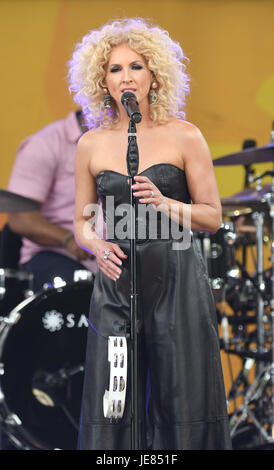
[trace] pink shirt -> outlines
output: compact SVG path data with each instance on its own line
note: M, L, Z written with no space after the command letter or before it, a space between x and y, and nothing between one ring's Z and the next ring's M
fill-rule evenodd
M42 203L40 213L50 222L73 231L73 226L75 194L74 165L77 143L82 133L74 111L64 119L48 125L23 141L18 150L8 186L9 190L20 195L34 199ZM38 251L49 250L74 258L65 249L58 247L41 246L23 237L23 245L21 250L20 263L24 263L31 259ZM82 262L87 268L95 272L97 268L96 260L87 260Z

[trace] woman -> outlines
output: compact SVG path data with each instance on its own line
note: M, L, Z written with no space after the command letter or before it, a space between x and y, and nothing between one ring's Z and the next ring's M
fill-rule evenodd
M107 338L115 333L116 326L128 324L130 307L129 294L129 240L114 230L111 237L102 240L91 223L87 232L87 217L83 215L83 209L101 197L106 223L112 218L107 211L107 197L114 197L114 209L130 201L126 159L129 118L120 101L125 90L131 90L137 98L143 119L137 126L137 140L139 151L139 171L133 187L139 208L152 204L158 220L156 236L150 237L146 216L138 216L138 224L145 227L145 236L137 240L137 283L139 314L141 318L140 336L142 344L142 371L138 384L143 401L141 417L141 449L229 449L230 444L214 304L201 254L193 239L187 249L174 249L172 230L176 221L172 208L176 205L181 230L185 214L191 210L191 230L217 231L221 223L221 207L209 150L201 133L194 125L184 121L182 109L189 86L181 47L169 37L168 33L138 18L114 21L86 35L76 48L70 63L70 89L75 92L75 101L81 105L90 130L79 141L76 162L76 189L75 234L79 246L97 256L99 270L95 280L90 310L90 326L88 340L84 388L79 439L79 449L130 449L130 397L128 392L124 415L120 423L110 423L103 415L103 396L108 380ZM170 223L168 236L161 237L160 218L162 214ZM118 227L119 217L115 211L114 224Z

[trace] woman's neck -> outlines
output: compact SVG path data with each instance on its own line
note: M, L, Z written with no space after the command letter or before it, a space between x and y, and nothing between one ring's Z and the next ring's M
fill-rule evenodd
M142 116L142 118L141 122L137 124L137 129L150 128L154 126L153 122L150 116L150 108L148 103L140 103L140 112ZM121 129L127 128L128 130L129 122L129 118L123 106L119 103L118 108L119 115L118 116L115 124L114 124L117 129Z

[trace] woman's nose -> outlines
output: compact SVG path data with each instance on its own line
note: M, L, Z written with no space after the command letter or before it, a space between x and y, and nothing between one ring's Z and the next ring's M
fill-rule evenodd
M132 81L131 72L129 69L124 69L123 72L122 81L126 83L128 83Z

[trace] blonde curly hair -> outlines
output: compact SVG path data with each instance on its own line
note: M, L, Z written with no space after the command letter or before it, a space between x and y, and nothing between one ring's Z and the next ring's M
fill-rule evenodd
M148 20L141 18L125 18L111 21L99 29L90 31L76 46L69 64L69 71L68 76L70 92L74 92L74 101L81 107L88 128L106 126L119 118L118 108L112 99L111 110L105 110L103 102L103 90L105 75L105 69L112 48L122 43L126 43L144 58L150 70L158 83L156 103L150 104L150 117L155 124L166 122L169 117L185 118L184 108L186 96L189 91L189 77L185 71L186 67L184 61L188 60L184 55L179 43L171 39L168 32L157 26L151 25Z

